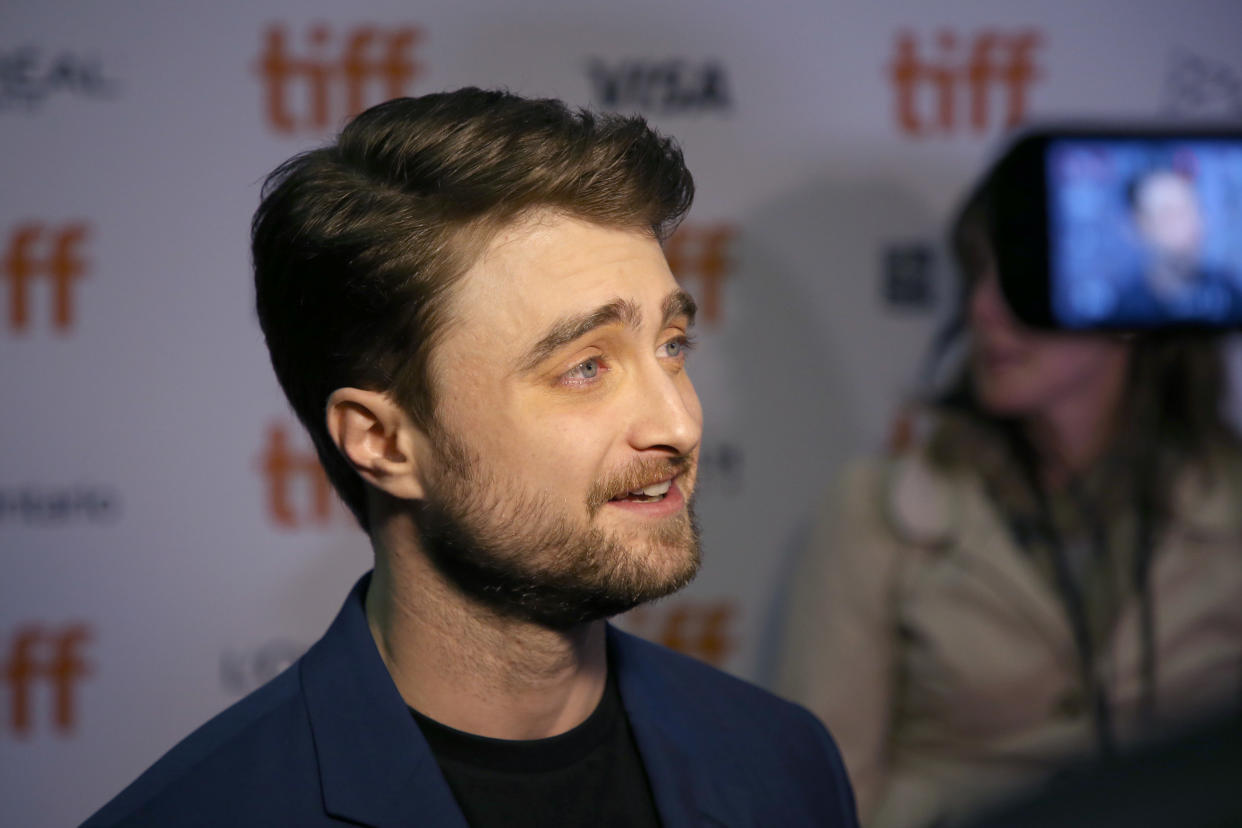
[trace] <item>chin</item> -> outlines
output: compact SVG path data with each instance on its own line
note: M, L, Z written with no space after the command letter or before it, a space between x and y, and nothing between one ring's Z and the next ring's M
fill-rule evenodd
M648 591L660 595L653 595L643 600L649 600L676 592L683 588L697 575L701 562L701 550L697 527L691 519L686 519L674 527L669 527L667 535L648 538L645 542L630 544L630 561L639 580L646 583Z
M643 567L652 582L665 585L666 594L670 594L683 588L696 576L700 566L700 557L698 548L687 548L683 546L655 546L647 549L647 556Z

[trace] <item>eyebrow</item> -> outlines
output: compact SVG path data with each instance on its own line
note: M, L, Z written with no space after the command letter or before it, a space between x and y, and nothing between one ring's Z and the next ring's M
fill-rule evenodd
M613 324L622 324L635 329L641 324L642 312L635 302L618 298L595 309L584 313L568 316L557 321L539 341L529 349L521 361L519 371L531 371L559 349L598 328ZM683 290L676 289L667 296L662 306L662 328L678 317L686 317L688 327L693 326L698 307L693 298Z
M687 327L693 327L697 313L697 304L691 295L683 290L676 289L666 297L662 310L662 327L665 327L676 318L684 316L687 320Z

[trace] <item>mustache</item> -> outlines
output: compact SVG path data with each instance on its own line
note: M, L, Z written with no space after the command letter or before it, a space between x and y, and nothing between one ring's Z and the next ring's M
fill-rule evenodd
M696 463L697 453L692 453L656 459L652 458L637 461L593 484L588 495L588 508L591 515L595 514L604 504L613 499L656 482L674 477L694 468Z

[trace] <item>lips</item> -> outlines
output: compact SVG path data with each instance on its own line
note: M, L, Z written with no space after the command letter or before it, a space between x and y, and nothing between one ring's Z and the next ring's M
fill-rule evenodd
M693 485L694 455L679 455L673 457L649 458L635 462L599 480L592 486L587 498L588 510L592 516L607 504L617 507L623 507L649 517L663 510L671 514L684 507L685 501L684 487Z
M620 519L647 521L671 519L678 515L684 515L687 507L687 502L681 487L680 475L632 488L618 496L602 503L608 507L608 512ZM633 481L627 485L634 486Z
M613 498L612 501L658 502L666 496L672 485L673 479L669 478L664 480L652 483L638 488L632 489Z

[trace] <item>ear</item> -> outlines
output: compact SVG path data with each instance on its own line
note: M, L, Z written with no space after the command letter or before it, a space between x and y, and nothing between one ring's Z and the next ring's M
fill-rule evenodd
M425 497L425 491L421 458L425 457L426 436L413 422L405 410L385 393L348 387L335 390L329 397L326 407L326 424L329 435L339 450L366 482L396 499L417 500Z

